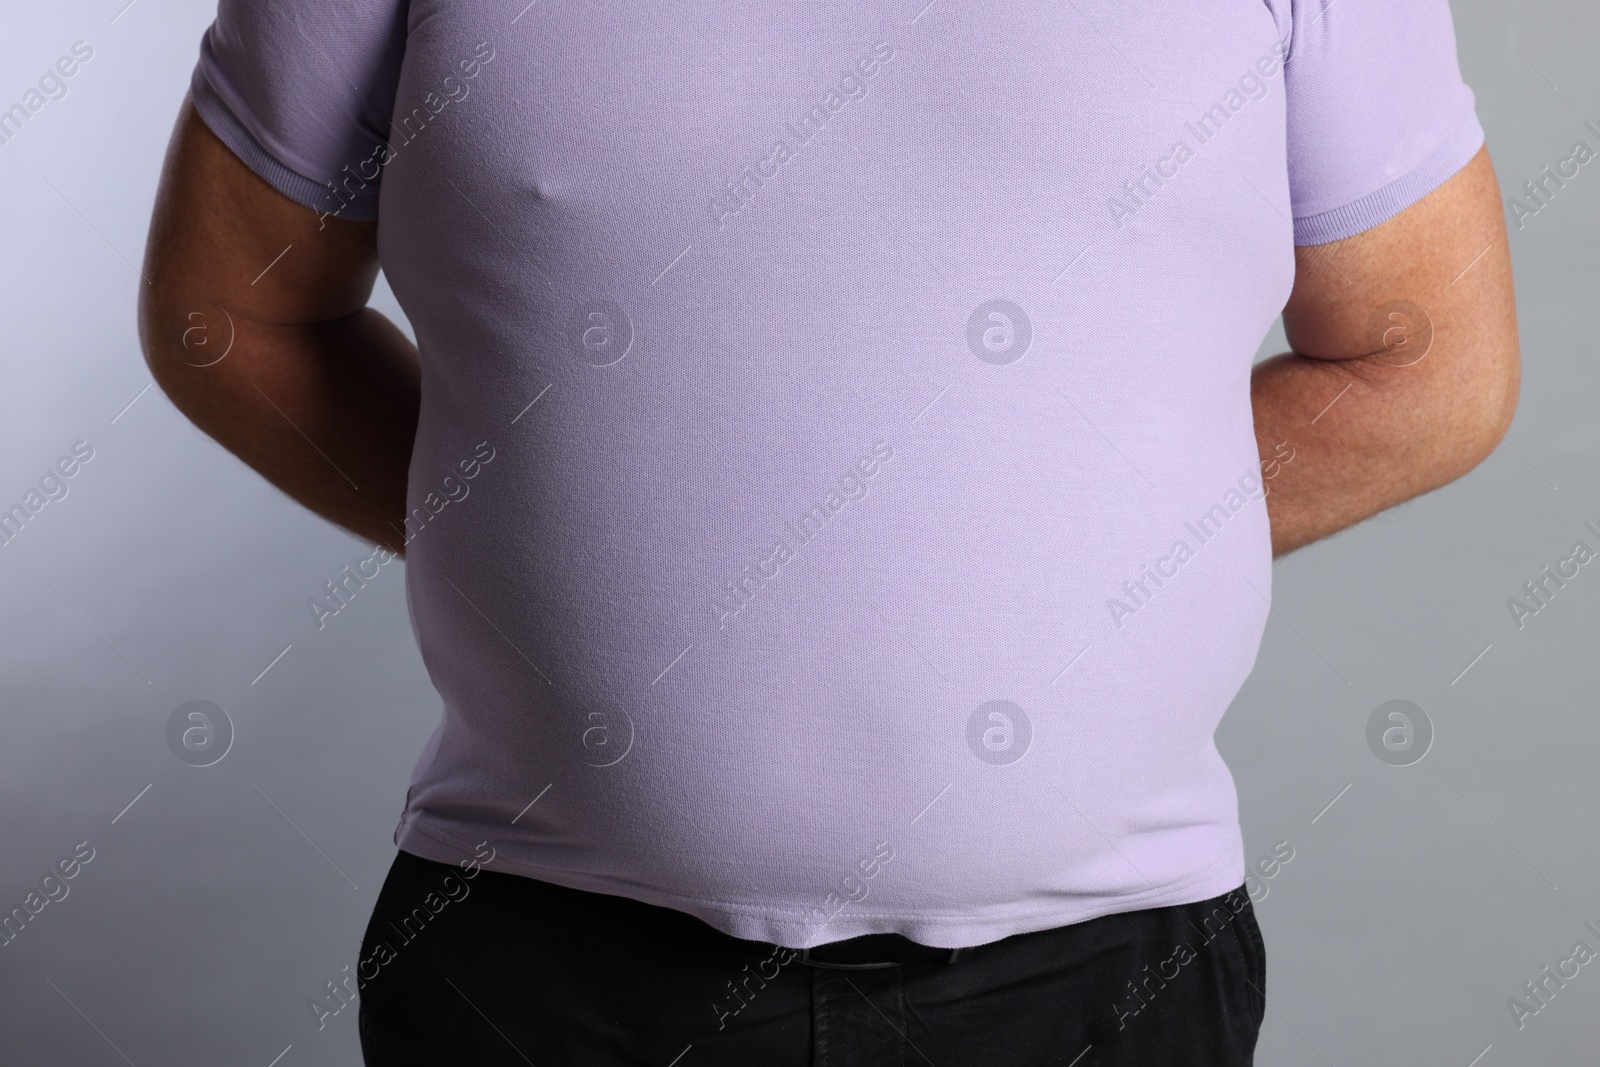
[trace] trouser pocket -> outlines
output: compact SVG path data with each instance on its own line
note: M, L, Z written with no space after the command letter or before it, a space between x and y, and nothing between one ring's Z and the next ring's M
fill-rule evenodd
M1251 1002L1255 1009L1258 1026L1264 1023L1266 1007L1265 993L1266 979L1266 957L1264 941L1252 904L1247 897L1246 904L1235 920L1241 943L1249 963L1251 987Z

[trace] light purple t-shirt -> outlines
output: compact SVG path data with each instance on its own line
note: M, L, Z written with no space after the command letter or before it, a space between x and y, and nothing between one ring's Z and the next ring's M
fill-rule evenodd
M1483 143L1443 0L996 3L565 0L222 0L192 84L201 117L249 166L292 200L339 219L377 219L382 266L419 339L424 391L409 484L407 596L423 658L443 701L442 722L419 759L395 839L406 852L454 863L489 842L493 868L678 909L736 936L797 947L889 930L946 948L1224 893L1245 880L1235 789L1213 732L1252 666L1270 606L1270 540L1249 390L1252 356L1291 291L1294 244L1338 240L1386 220L1456 173Z

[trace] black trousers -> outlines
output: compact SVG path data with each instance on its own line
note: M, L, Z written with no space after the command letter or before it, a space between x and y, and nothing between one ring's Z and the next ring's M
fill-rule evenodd
M1204 902L1109 915L1073 925L1013 936L971 949L954 962L914 963L878 969L832 969L807 965L793 950L730 937L686 913L616 896L585 892L484 868L468 879L460 868L398 852L363 939L359 978L361 1046L367 1067L623 1067L904 1067L1247 1067L1265 1010L1265 949L1245 887Z

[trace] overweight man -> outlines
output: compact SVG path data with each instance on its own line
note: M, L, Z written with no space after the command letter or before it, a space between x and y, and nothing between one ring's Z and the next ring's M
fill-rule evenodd
M155 208L139 325L154 376L183 414L286 494L372 545L374 566L403 555L410 619L443 713L397 806L396 856L348 975L366 1064L609 1065L1232 1067L1251 1063L1266 1000L1265 955L1244 860L1234 785L1213 731L1253 665L1269 608L1272 559L1462 476L1492 452L1512 418L1519 376L1511 275L1499 196L1443 0L1228 0L1218 3L613 0L221 0L179 117ZM367 303L380 267L415 331L416 344ZM1251 365L1281 313L1291 351Z

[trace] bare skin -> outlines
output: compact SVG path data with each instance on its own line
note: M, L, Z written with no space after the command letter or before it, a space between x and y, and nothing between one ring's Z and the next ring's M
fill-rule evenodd
M203 123L186 99L163 169L144 266L153 283L143 289L138 315L142 347L156 381L186 417L299 503L369 541L402 551L407 476L420 404L420 364L416 348L390 320L366 306L378 272L377 223L325 218L285 198L246 167Z
M210 436L304 506L366 539L402 554L407 474L420 402L419 353L391 322L366 306L378 270L376 224L323 218L283 197L247 168L202 123L186 100L164 165L146 257L147 285L139 307L141 342L154 377L179 409ZM1257 365L1252 380L1255 427L1265 476L1274 555L1281 555L1458 478L1482 461L1501 440L1514 412L1520 376L1512 282L1499 193L1487 152L1481 151L1466 168L1406 211L1372 230L1334 244L1297 248L1297 277L1284 317L1291 351ZM1395 300L1423 308L1434 336L1422 359L1420 319L1384 320L1388 339L1372 340L1373 312Z
M1499 191L1486 149L1447 182L1395 217L1344 242L1296 248L1297 278L1283 318L1291 351L1257 364L1251 381L1255 426L1265 476L1274 555L1281 555L1458 478L1476 466L1498 445L1512 420L1520 384L1520 361L1509 252ZM1401 300L1422 308L1425 320L1406 308L1381 317L1391 345L1371 335L1373 313ZM1431 321L1433 337L1424 355L1425 321Z

